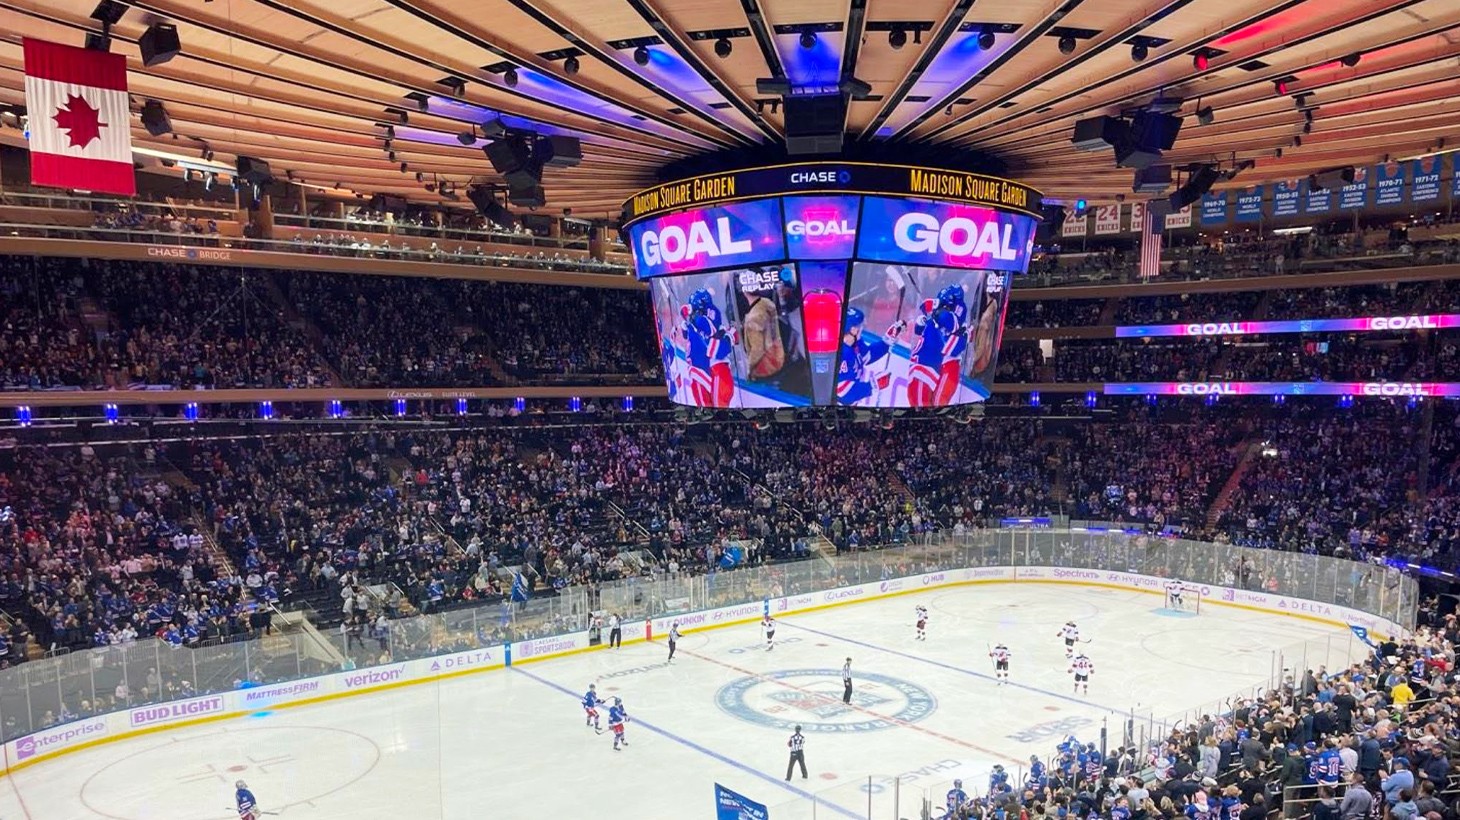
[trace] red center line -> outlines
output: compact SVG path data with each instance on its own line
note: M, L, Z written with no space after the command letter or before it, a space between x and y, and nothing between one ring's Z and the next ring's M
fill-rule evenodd
M885 715L855 704L841 704L846 707L862 713L926 735L1018 765L1023 765L1023 761L1009 757L1002 753L959 738L926 728L896 717ZM678 654L685 654L754 678L806 694L814 698L833 703L842 703L837 698L726 662L691 651L680 649Z

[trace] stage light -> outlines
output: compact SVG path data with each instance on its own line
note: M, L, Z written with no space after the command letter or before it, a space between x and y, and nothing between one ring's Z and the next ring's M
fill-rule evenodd
M504 71L503 76L504 83L510 88L516 88L519 82L519 78L518 73L515 67L509 67Z
M513 407L517 413L521 413L525 412L525 397L515 397Z
M1356 52L1345 56L1340 59L1340 63L1346 67L1354 67L1358 65L1362 56L1360 53Z
M1288 92L1289 84L1287 79L1278 79L1273 82L1276 95L1286 95Z
M816 33L811 31L804 31L800 34L799 41L801 48L810 50L815 47L818 39Z
M119 412L117 404L106 404L104 407L104 414L108 424L116 424L119 419Z
M564 62L564 70L569 76L578 74L580 67L580 60L575 56L568 56Z
M625 413L633 412L634 408L634 396L630 395L623 396L622 404L622 408Z
M1095 391L1087 391L1085 399L1085 404L1087 408L1095 408L1098 402L1098 398Z
M733 45L730 39L726 37L722 37L717 39L714 45L714 51L717 57L724 59L729 57L733 50Z
M1302 143L1302 136L1295 136L1293 140L1293 147L1301 147Z
M978 36L978 44L981 50L990 50L996 45L996 35L992 30L984 29Z
M158 22L150 25L138 41L139 49L143 58L143 66L152 67L166 63L182 51L176 27L171 23Z
M1302 129L1303 134L1310 134L1312 130L1312 121L1310 120L1303 124Z
M1082 216L1088 211L1088 202L1084 199L1077 199L1074 204L1076 216Z
M1206 71L1209 66L1209 55L1204 49L1196 53L1193 57L1193 66L1196 71Z
M260 417L266 420L272 420L274 416L274 409L271 401L261 401L259 408L259 413Z
M474 146L477 140L474 126L468 131L459 133L457 136L458 141L464 146Z
M456 401L456 411L458 416L464 416L468 414L468 400L464 398L458 398Z
M888 35L888 41L891 48L895 50L900 50L907 44L907 34L905 30L901 28L893 28Z
M21 427L27 427L31 426L33 420L32 409L28 406L18 406L16 409L16 418L17 424Z
M406 399L396 399L394 403L395 415L398 417L404 417L407 413L408 406Z
M424 175L422 171L417 171L415 175L415 180L419 183L424 181Z
M1198 121L1202 125L1209 125L1213 123L1215 119L1214 110L1209 106L1198 109L1197 114Z
M199 414L198 404L195 402L190 402L184 405L184 417L191 422L195 422L198 420Z
M650 57L647 47L640 45L633 52L633 59L636 64L640 66L645 66L649 63Z
M1077 44L1076 39L1070 35L1065 35L1059 38L1058 45L1059 51L1063 54L1067 55L1071 54L1075 51Z
M342 404L340 400L329 400L327 407L327 411L330 418L339 418L343 416Z
M1134 62L1143 62L1149 55L1149 47L1145 42L1139 41L1132 45L1131 50L1131 57Z

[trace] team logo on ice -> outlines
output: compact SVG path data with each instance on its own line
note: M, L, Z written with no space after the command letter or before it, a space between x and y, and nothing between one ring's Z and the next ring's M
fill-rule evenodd
M745 721L784 730L800 724L806 732L863 732L894 728L904 723L922 721L937 709L936 699L926 690L907 681L878 674L859 672L854 675L855 684L851 705L842 703L843 686L840 671L832 669L779 670L738 679L722 687L716 694L716 704L723 711Z

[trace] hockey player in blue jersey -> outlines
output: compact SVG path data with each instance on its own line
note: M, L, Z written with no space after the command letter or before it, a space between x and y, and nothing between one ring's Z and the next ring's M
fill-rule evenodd
M613 750L619 750L628 744L625 735L625 725L629 719L620 697L613 697L609 710L609 724L614 736Z
M248 788L244 781L240 780L235 783L236 790L235 796L239 820L257 820L257 802L253 794Z
M887 386L889 378L886 368L890 347L883 340L866 340L862 335L865 322L865 314L860 308L852 307L847 310L841 342L838 373L836 385L837 401L844 405L852 405L865 402Z
M968 313L963 285L955 284L943 288L938 295L938 307L934 317L944 329L943 356L933 400L934 406L945 406L951 404L959 385L963 357L968 347Z
M948 791L945 800L945 813L942 820L952 820L961 816L960 812L965 808L970 801L969 797L963 789L961 780L955 779L953 783L953 788Z
M1047 785L1048 780L1044 764L1040 761L1037 755L1031 755L1029 770L1026 776L1025 788L1036 793L1041 796Z
M691 384L690 389L696 406L713 407L728 407L733 396L734 382L729 362L736 336L734 329L726 326L722 312L715 304L708 290L701 288L692 293L688 302L681 309Z
M955 389L960 359L949 359L949 352L956 347L960 352L966 345L966 340L960 348L957 336L967 334L959 317L966 317L962 287L957 285L944 288L937 299L926 299L919 305L919 315L912 325L913 339L911 343L908 392L908 405L914 407L938 406L948 401L940 401L940 385L946 367L951 367L955 379L951 382ZM906 322L900 319L889 331L889 335L896 336L906 327ZM948 398L953 395L950 388Z
M597 732L601 733L598 710L597 706L605 702L596 694L596 684L590 684L586 693L581 700L585 713L586 721L585 725L592 726Z
M989 778L989 786L988 793L992 796L999 788L1008 784L1008 775L1002 764L995 764Z

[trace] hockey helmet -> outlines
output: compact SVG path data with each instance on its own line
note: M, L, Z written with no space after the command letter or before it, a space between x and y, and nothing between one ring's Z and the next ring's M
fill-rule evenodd
M238 780L235 785L237 789L242 790L247 788L246 784L243 780Z
M956 779L952 782L955 789L962 789L962 783L961 779Z
M613 699L613 704L616 706L622 706L622 701L620 697L615 696Z
M862 309L855 307L850 307L846 312L844 327L844 332L849 333L861 328L865 322L865 314Z
M996 772L1004 772L1004 767L1000 764L995 764L992 769Z
M713 301L708 289L701 288L692 293L689 300L689 304L694 310L701 311L707 310L713 306Z
M955 284L947 286L939 291L938 298L939 303L944 305L955 306L964 304L964 291L961 285Z
M591 682L588 688L591 691L596 689L596 684L592 683Z

